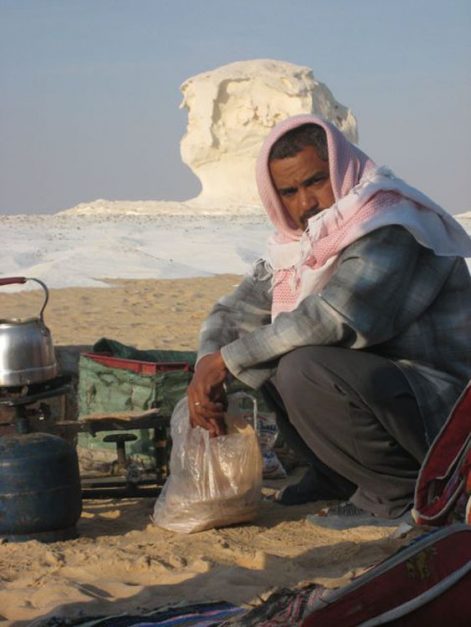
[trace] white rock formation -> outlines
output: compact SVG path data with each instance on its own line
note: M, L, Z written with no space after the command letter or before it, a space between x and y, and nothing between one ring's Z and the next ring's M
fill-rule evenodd
M357 128L355 118L349 109L337 102L328 88L316 80L310 68L279 61L261 59L234 63L189 78L181 87L183 98L182 106L188 110L188 124L186 133L181 142L181 154L183 160L201 181L202 191L190 204L203 208L234 208L259 204L254 175L255 160L263 140L276 123L292 115L303 113L315 113L332 122L352 141L357 142Z
M355 118L349 109L337 102L328 88L316 80L310 68L279 61L263 59L232 63L190 78L181 85L183 100L181 106L188 110L188 123L186 133L181 141L181 154L183 160L200 180L202 191L197 197L185 202L151 201L116 201L98 200L80 204L61 213L78 215L123 214L171 214L212 213L231 213L239 215L262 211L255 183L255 161L263 140L276 123L292 115L303 113L315 113L332 122L352 141L357 142L357 127Z

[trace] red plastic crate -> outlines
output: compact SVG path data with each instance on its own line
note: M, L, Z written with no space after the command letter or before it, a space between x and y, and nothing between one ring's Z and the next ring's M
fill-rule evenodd
M191 371L191 365L187 362L152 362L128 359L120 358L109 355L87 352L89 353L82 353L82 355L96 362L108 367L128 370L141 375L154 375L158 373L178 370Z

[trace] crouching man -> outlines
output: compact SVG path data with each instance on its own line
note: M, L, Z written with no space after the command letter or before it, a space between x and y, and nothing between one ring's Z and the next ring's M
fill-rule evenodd
M218 301L202 327L197 367L188 394L191 423L206 428L215 436L223 432L224 395L223 384L230 375L255 388L260 388L275 410L283 438L305 459L309 468L300 483L284 489L277 500L286 505L324 499L348 499L356 506L376 516L396 518L411 508L416 478L425 453L471 375L471 280L464 257L471 256L471 240L458 223L427 197L375 163L330 124L313 115L300 115L283 121L273 129L263 145L257 164L257 180L260 197L275 231L268 241L266 257L258 261L251 275L244 278L234 292Z

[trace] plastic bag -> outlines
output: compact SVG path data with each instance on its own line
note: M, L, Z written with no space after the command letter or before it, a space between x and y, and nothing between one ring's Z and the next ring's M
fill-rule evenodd
M153 520L156 525L178 532L187 533L249 521L256 515L261 496L262 474L262 457L254 429L247 421L228 412L226 416L227 435L211 438L208 431L199 427L190 427L186 396L176 406L171 419L172 449L170 459L170 474L155 504Z

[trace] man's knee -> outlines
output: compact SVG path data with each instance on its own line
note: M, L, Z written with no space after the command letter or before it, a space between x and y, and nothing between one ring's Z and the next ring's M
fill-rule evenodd
M320 384L324 378L323 373L323 358L325 354L326 347L309 346L296 349L286 354L280 358L275 379L275 383L278 390L283 399L290 398L298 398L306 393L306 387L309 386L309 382L313 383Z

